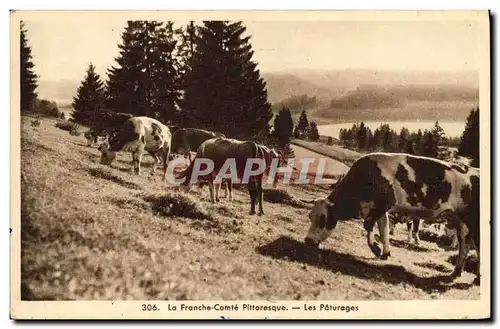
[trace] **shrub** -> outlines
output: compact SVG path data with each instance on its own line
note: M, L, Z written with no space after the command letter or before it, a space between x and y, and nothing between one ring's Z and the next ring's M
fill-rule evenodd
M33 107L33 112L35 112L41 114L45 116L57 118L61 118L61 115L64 115L64 113L60 112L57 106L57 102L51 101L44 99L41 100L37 99Z
M65 121L58 121L60 122L56 122L55 127L56 127L63 130L68 131L71 135L75 136L79 136L81 134L79 125L73 122Z
M329 145L333 145L333 139L330 135L327 140L327 143L325 144Z

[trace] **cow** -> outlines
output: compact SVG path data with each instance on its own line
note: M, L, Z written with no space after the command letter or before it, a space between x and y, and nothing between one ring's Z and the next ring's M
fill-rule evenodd
M189 158L189 162L192 160L191 155L191 151L196 152L200 145L205 141L209 139L220 137L225 137L225 135L218 132L214 132L206 130L193 128L180 128L173 132L172 138L171 149L171 153L179 154L183 154L185 158Z
M251 141L243 141L222 137L208 139L200 145L194 160L177 178L179 179L186 178L181 184L181 189L185 192L189 192L191 188L191 179L196 159L209 159L213 161L214 165L214 169L209 173L199 178L199 180L207 181L210 189L210 197L212 204L219 201L218 194L220 186L220 182L213 182L228 159L234 159L236 167L236 175L237 179L243 179L245 168L248 159L263 159L265 167L263 173L250 176L247 185L251 200L250 215L255 214L255 209L256 203L259 203L259 216L264 214L262 202L263 195L262 184L262 178L264 173L269 173L270 166L273 159L278 159L278 167L282 164L283 159L278 151L256 143ZM233 181L230 179L226 179L227 186L229 194L229 200L232 201L232 187ZM274 179L273 185L276 186L278 176L276 175ZM214 196L214 186L215 188L215 199ZM258 169L253 167L251 169Z
M415 239L415 244L419 245L420 241L420 230L425 222L426 221L419 218L407 216L402 215L398 213L389 214L390 235L394 235L394 228L395 224L400 223L406 223L407 228L408 232L408 243L412 243L412 239ZM439 235L444 235L452 239L450 246L451 249L455 249L457 247L458 243L456 232L447 222L432 222L428 227L432 229Z
M336 184L333 190L327 198L316 200L309 214L311 223L305 239L305 245L318 247L320 243L330 236L338 221L361 217L364 221L364 227L367 233L367 242L372 252L378 257L385 260L390 256L387 212L397 212L405 215L424 218L428 221L439 218L445 218L449 224L457 233L459 248L458 260L452 273L441 280L450 282L461 276L469 250L475 246L479 253L480 234L479 205L479 169L445 162L437 159L400 153L371 153L356 160L344 178ZM374 242L373 226L377 221L383 242L383 253ZM480 277L478 264L477 276L473 283L479 284Z
M415 217L406 216L402 214L398 213L391 213L393 214L388 214L389 218L390 232L388 234L393 235L394 226L398 223L405 223L407 227L408 232L408 236L407 240L410 244L414 238L415 244L419 245L420 241L420 237L419 235L422 224L422 219Z
M121 151L127 151L132 153L135 173L141 175L141 161L143 152L146 151L153 157L154 162L151 175L154 175L158 164L160 161L159 155L162 155L163 171L164 173L163 180L166 180L167 163L170 151L171 135L169 128L157 120L149 117L142 116L140 117L133 117L125 121L117 133L110 137L108 141L98 146L101 153L101 164L111 165L116 156L116 152Z
M122 126L124 122L133 117L133 115L127 113L123 113L107 111L99 114L94 123L89 130L84 133L84 137L86 138L87 142L87 146L92 146L93 144L98 142L98 137L110 137L114 135Z

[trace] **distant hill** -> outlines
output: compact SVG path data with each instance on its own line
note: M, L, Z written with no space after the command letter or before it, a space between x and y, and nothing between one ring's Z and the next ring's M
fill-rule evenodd
M272 104L283 100L291 96L304 94L330 100L345 95L349 92L355 90L361 85L377 85L398 86L419 85L436 86L440 85L447 86L453 86L469 88L478 88L478 73L474 71L457 72L441 71L437 72L431 71L376 71L360 69L330 70L320 70L299 69L283 72L271 72L261 74L267 83L268 93L269 99ZM419 100L430 100L425 97L419 97Z
M458 85L402 85L390 86L386 85L382 86L376 85L360 85L354 90L345 95L331 101L330 108L349 109L368 109L391 108L404 108L410 102L426 101L437 102L451 102L455 101L478 102L479 96L479 91L477 88Z

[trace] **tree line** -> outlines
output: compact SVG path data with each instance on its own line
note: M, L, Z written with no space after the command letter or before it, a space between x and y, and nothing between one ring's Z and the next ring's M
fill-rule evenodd
M339 138L344 147L358 150L372 152L376 151L387 152L399 152L436 158L445 157L447 156L440 153L446 150L441 146L456 146L458 149L458 154L472 159L472 166L479 166L479 107L472 109L466 121L464 132L460 138L452 138L446 137L443 129L437 120L431 129L420 130L411 133L408 129L403 126L399 132L394 130L387 124L382 124L373 131L362 122L354 125L348 129L341 129L339 133Z

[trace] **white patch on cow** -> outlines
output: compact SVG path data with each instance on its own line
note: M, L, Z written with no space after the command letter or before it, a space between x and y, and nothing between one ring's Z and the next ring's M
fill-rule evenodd
M428 190L428 186L424 184L423 185L421 190L424 196L426 195Z
M366 219L368 216L370 212L375 205L375 203L373 200L368 202L362 201L360 203L360 214L363 219Z

